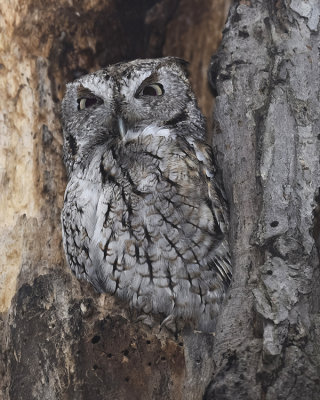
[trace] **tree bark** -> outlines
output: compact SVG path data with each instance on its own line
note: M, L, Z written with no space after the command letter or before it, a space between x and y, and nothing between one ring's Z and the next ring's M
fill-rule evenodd
M13 0L8 8L7 2L0 2L0 107L1 111L0 160L1 194L0 198L1 266L0 289L0 398L5 400L106 399L201 399L211 376L212 337L195 334L176 337L136 322L136 314L111 296L99 295L85 282L79 282L71 274L65 262L61 241L60 213L66 181L62 158L62 137L59 108L66 83L82 74L122 60L166 55L189 56L196 92L202 91L207 71L196 67L201 62L205 66L218 45L219 34L208 35L200 50L199 45L209 27L211 32L220 32L224 23L225 0L206 0L194 2L183 0L110 0L70 0ZM186 40L182 38L183 29L177 29L176 21L188 28ZM209 101L207 96L202 96L202 105Z
M320 286L319 275L319 152L320 148L319 81L319 24L320 4L315 1L236 1L231 9L219 52L212 60L210 76L216 95L214 142L231 206L231 240L234 265L233 281L228 300L220 317L213 350L214 374L206 393L205 399L269 399L319 399L320 346L319 301Z

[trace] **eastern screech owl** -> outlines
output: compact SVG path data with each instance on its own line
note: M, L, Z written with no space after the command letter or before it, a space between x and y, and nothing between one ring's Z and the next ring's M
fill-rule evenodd
M161 314L164 318L163 323L169 327L181 321L206 332L211 331L221 303L231 278L231 268L227 232L228 220L226 203L216 178L211 149L205 142L205 121L198 107L187 77L185 61L171 57L159 59L148 59L116 64L82 77L69 84L62 105L64 140L64 157L69 177L62 214L63 238L67 261L77 277L87 279L98 291L114 294L145 314Z

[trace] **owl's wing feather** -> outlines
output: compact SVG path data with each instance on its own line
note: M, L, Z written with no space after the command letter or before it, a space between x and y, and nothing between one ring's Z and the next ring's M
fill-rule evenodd
M207 176L208 190L209 199L211 200L214 213L218 224L222 232L224 233L228 232L228 219L229 221L227 202L225 194L223 188L221 180L218 173L214 157L212 150L210 146L203 142L192 140L190 144L194 147L195 154L200 163L203 174Z
M223 238L215 250L214 256L212 260L212 264L218 271L226 286L230 285L232 274L232 269L228 238L227 239L229 225L228 224L229 219L227 202L220 177L219 176L216 166L213 153L211 147L205 143L194 139L189 139L188 142L194 150L194 153L200 164L200 168L202 171L202 175L206 177L208 188L208 197L210 209L212 210L215 220L219 227L223 235Z

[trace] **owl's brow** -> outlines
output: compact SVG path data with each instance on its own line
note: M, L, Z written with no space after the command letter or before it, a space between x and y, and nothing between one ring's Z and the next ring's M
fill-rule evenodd
M78 97L96 97L94 93L90 90L89 89L84 87L81 85L79 85L77 89L77 93Z

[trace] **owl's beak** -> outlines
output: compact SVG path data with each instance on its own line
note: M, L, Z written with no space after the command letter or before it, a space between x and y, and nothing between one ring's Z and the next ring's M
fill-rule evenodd
M124 118L118 117L118 126L121 137L124 138L126 134L127 131L125 123L123 119Z

